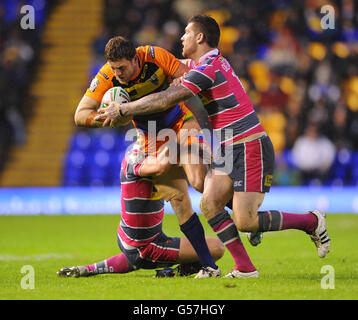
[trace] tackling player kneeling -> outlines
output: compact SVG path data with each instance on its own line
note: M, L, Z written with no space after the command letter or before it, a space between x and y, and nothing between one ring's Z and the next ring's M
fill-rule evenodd
M154 269L162 267L169 267L179 263L177 275L188 275L197 273L201 267L198 256L187 238L169 237L162 232L162 222L164 215L164 200L158 196L153 184L152 178L165 173L171 168L168 158L168 147L162 147L156 156L146 156L139 149L133 146L122 161L121 172L121 190L122 216L117 232L118 245L122 252L119 254L100 262L88 265L61 268L57 273L60 277L80 277L108 273L126 273L140 269ZM223 256L225 249L224 245L218 238L206 237L206 241L211 254L215 261ZM174 269L168 269L156 273L158 277L175 275Z

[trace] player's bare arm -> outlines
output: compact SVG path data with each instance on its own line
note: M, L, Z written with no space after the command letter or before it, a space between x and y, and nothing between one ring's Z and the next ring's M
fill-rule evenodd
M111 122L116 120L121 117L127 117L137 115L144 115L164 111L182 101L184 101L192 97L193 93L188 89L182 86L172 86L164 91L146 96L138 100L120 105L120 104L113 102L111 103L104 113L97 116L95 118L96 121L101 121L107 119L111 119Z
M75 122L77 126L87 127L94 128L105 127L109 125L111 121L107 120L105 121L100 119L98 120L94 118L99 115L98 109L100 104L99 102L92 98L87 96L83 96L76 110L75 115ZM111 122L111 127L116 127L124 125L128 123L131 119L131 117L121 117Z
M190 69L185 62L182 61L184 60L179 60L182 62L180 63L178 68L174 74L174 78L178 78L184 76L186 73L190 71Z
M175 105L192 97L193 93L185 87L181 86L172 86L164 91L146 96L146 97L130 103L121 105L120 108L120 114L124 116L135 115L144 115L164 111Z
M164 111L177 104L178 102L183 101L193 96L192 92L186 88L177 84L177 85L169 87L169 88L161 92L155 94L151 94L140 99L136 101L121 105L120 108L120 115L124 117L132 116L137 115L144 115ZM187 73L190 69L186 64L180 63L178 68L174 75L175 78L179 79Z
M102 127L103 121L101 120L95 120L94 118L98 115L97 110L99 107L100 103L94 99L90 97L86 96L83 96L77 108L75 113L74 120L77 126L91 127L93 128Z

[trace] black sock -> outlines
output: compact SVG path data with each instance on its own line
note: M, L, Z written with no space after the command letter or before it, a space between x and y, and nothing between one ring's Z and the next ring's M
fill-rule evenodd
M259 211L258 214L258 225L259 223L258 230L259 232L276 231L280 230L282 225L282 216L280 212L276 210L270 210L268 211Z
M227 207L232 210L233 206L233 202L232 199L230 200L229 201L226 205L226 207Z
M203 227L196 213L194 213L185 223L180 226L181 230L189 240L196 252L203 267L209 266L215 269L218 268L213 259L211 255L205 239L205 235Z

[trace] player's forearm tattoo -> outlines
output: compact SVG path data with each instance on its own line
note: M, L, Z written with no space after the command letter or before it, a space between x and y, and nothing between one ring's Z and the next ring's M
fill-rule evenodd
M188 89L182 86L170 86L167 90L157 93L149 95L138 100L127 104L122 104L122 111L123 115L127 116L132 115L142 115L149 114L166 110L180 102L188 99L192 97L193 93Z

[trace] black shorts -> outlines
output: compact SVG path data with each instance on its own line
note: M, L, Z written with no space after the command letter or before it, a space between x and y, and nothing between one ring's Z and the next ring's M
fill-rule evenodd
M275 158L273 146L269 136L265 135L257 139L232 145L231 146L221 147L221 156L223 160L219 163L220 159L213 162L211 168L217 170L222 171L231 177L233 184L233 188L235 192L269 192L271 186L273 175Z
M119 247L126 257L128 261L134 269L154 269L160 267L168 267L178 263L179 250L180 246L180 237L168 237L162 232L151 242L145 246L125 248L117 234L117 239Z

